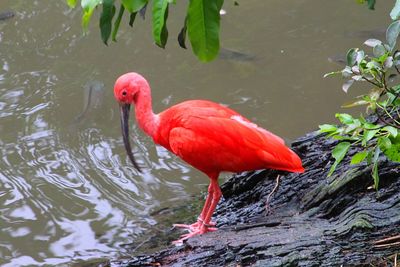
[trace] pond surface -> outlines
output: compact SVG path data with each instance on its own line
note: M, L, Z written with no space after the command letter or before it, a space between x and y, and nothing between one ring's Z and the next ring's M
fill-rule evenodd
M239 1L240 6L233 6L233 1L226 1L222 24L221 43L225 50L220 59L208 64L199 63L191 52L180 49L175 39L183 22L184 1L171 9L168 24L171 38L164 51L153 44L149 23L138 19L133 29L123 21L118 41L106 47L100 40L97 19L91 21L89 34L83 37L80 22L80 10L71 10L61 1L42 0L38 1L2 0L0 6L0 11L15 10L16 16L0 22L0 146L2 159L0 163L0 264L5 266L54 265L98 258L129 256L135 246L151 234L152 229L166 228L165 219L156 211L166 208L178 209L194 202L201 204L196 196L205 191L209 179L163 149L155 146L135 125L131 131L137 138L133 146L145 173L140 174L132 168L125 153L120 132L118 107L114 100L112 90L115 79L123 73L130 71L140 72L147 78L153 89L154 110L158 112L175 103L188 99L210 99L235 109L253 121L290 141L314 129L321 123L334 122L334 113L340 111L340 106L362 91L361 87L353 89L349 96L341 92L341 78L322 78L324 73L341 68L341 65L327 61L347 52L347 48L359 46L372 34L382 35L382 30L389 22L388 13L393 1L379 1L375 12L348 0L301 0Z

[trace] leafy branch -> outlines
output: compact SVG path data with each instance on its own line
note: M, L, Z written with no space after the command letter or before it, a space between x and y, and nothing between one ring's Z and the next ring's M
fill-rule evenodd
M323 77L340 74L348 80L342 86L342 90L347 93L350 87L356 82L365 82L372 86L369 92L358 97L358 99L345 107L351 107L365 105L367 112L375 114L378 118L376 122L367 121L364 117L355 118L349 114L343 113L336 114L341 126L328 124L320 125L320 132L327 134L327 138L333 138L339 141L332 151L332 155L335 160L329 171L328 176L332 175L335 170L352 146L362 147L362 151L352 156L350 164L358 164L366 160L368 165L372 165L372 175L375 189L378 189L379 181L378 159L382 154L392 161L400 163L400 84L396 84L393 78L399 74L400 52L395 49L397 40L400 33L400 0L398 0L390 14L394 21L387 27L385 43L376 39L368 39L363 44L372 49L372 55L367 54L364 50L357 48L350 49L346 55L346 67L339 71L328 73ZM373 6L376 1L367 1Z
M102 41L107 45L110 38L114 41L116 41L122 18L127 14L129 17L129 24L132 28L138 13L144 20L148 5L152 5L151 15L152 17L152 29L153 39L158 47L165 48L168 38L167 21L170 7L176 4L176 0L137 0L80 0L81 6L83 11L82 20L83 31L87 31L90 20L97 7L102 7L99 24ZM218 55L219 49L220 13L224 0L215 0L211 1L205 0L189 0L184 24L178 36L178 42L181 47L186 49L186 35L188 36L194 54L202 61L207 62L212 60ZM67 4L72 8L77 6L79 0L66 0Z

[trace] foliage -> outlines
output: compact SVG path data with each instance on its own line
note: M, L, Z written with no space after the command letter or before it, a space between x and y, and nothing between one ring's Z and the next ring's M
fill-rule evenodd
M375 6L376 0L356 0L359 2L357 3L364 4L364 3L367 4L368 8L372 10L376 9L375 8Z
M342 126L326 124L320 126L320 133L327 133L327 136L340 141L333 150L332 155L335 161L327 175L331 175L352 146L360 146L364 149L352 156L351 164L357 164L365 161L372 166L372 173L375 189L379 188L378 159L382 153L391 161L400 162L400 84L396 84L392 79L400 73L400 51L395 49L397 39L400 33L400 20L394 20L387 29L385 42L375 39L368 39L363 44L372 49L372 55L368 55L364 50L357 48L350 49L346 54L347 65L343 70L326 74L325 77L336 74L340 74L348 80L342 86L343 91L347 92L354 82L366 82L373 86L368 93L358 97L356 101L344 107L352 107L362 105L366 105L368 111L377 115L377 122L372 123L361 116L357 118L345 113L335 114ZM391 17L397 19L400 14L400 1L397 2L391 13Z
M107 45L110 38L115 42L120 25L122 19L127 12L129 16L129 24L132 28L135 20L138 13L144 19L148 5L152 4L152 32L155 43L161 48L165 48L168 38L167 22L170 6L176 4L176 0L138 0L81 0L81 6L83 11L82 20L83 31L87 31L89 22L95 9L101 6L102 10L100 15L99 24L102 40ZM190 0L182 29L178 36L178 42L181 47L186 49L186 34L188 35L194 54L202 61L207 62L212 60L218 55L219 47L220 13L224 0L215 0L211 1L205 0ZM67 4L72 8L77 5L78 0L66 0ZM118 14L116 11L118 6Z

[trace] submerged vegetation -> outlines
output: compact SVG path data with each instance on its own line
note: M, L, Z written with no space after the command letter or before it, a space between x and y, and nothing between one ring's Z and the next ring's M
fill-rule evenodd
M376 120L365 119L362 115L356 118L346 113L339 113L335 115L340 121L341 125L324 124L319 126L321 133L326 133L328 138L333 138L339 141L332 151L332 155L335 160L329 171L329 176L333 173L352 146L361 146L362 150L352 156L351 164L358 164L366 160L368 165L372 165L372 174L375 190L379 185L379 172L378 159L383 153L389 161L400 162L400 84L396 78L400 73L400 50L396 49L397 39L400 33L400 1L397 2L390 14L393 21L386 30L386 40L369 39L364 42L365 46L372 50L370 54L359 48L351 48L346 54L346 67L340 71L328 73L324 77L340 74L348 80L342 86L343 91L347 92L354 82L365 82L370 86L369 92L360 96L351 104L344 107L351 107L365 105L368 113L375 115ZM375 1L364 1L359 2L368 4L370 9L374 9Z

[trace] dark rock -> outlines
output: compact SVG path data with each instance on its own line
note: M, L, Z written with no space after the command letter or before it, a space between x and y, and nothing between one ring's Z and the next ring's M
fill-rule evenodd
M302 157L306 172L302 174L286 173L282 175L278 189L270 200L268 215L266 211L266 199L275 185L277 171L266 170L235 175L222 186L224 198L217 208L214 219L219 227L218 231L191 238L182 247L172 247L151 255L137 256L124 262L116 261L112 264L123 266L338 266L343 265L372 266L393 266L394 255L400 251L400 164L391 162L382 157L379 163L379 168L381 183L378 191L370 189L373 182L371 175L371 168L363 164L352 166L348 165L351 155L347 155L331 177L326 177L333 160L330 153L336 143L316 133L311 133L293 142L293 149Z

